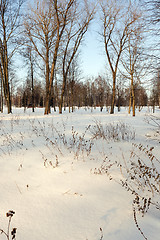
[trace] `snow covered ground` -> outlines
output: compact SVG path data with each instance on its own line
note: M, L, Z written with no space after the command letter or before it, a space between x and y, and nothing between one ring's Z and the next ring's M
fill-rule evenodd
M127 108L122 108L121 112L111 115L104 110L101 113L99 109L86 109L82 108L72 113L65 112L60 116L57 111L47 116L43 115L45 109L36 109L34 114L28 108L24 114L23 109L13 109L13 114L9 115L5 113L0 115L0 228L7 232L9 218L5 217L8 210L16 211L11 221L10 232L13 227L17 228L16 239L21 240L118 240L144 240L143 233L148 240L160 240L160 210L156 209L160 202L160 185L158 172L160 172L160 131L151 119L151 124L147 123L151 113L147 107L140 112L137 110L135 118L127 114ZM138 204L132 205L136 195L131 191L133 190L148 202L151 197L152 204L146 202L147 205L138 212ZM140 180L145 176L140 176L138 168L134 168L134 160L138 165L138 161L144 164L141 169L144 174L145 167L148 179L145 184ZM133 210L135 206L136 218L140 231L137 229ZM154 117L160 117L160 111L157 107ZM150 208L143 218L142 210L146 211L148 204ZM7 239L5 234L0 234L0 240ZM134 189L127 189L129 186Z

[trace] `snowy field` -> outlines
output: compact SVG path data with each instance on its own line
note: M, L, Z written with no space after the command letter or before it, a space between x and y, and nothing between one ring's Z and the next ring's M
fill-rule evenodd
M144 239L155 240L160 240L160 165L160 131L158 127L156 117L160 118L160 108L153 114L146 107L140 112L136 111L136 117L127 114L127 108L122 108L121 112L110 115L104 108L103 113L98 109L86 109L82 108L72 113L65 112L61 115L52 111L51 115L43 116L44 109L35 109L35 114L28 108L24 114L23 109L13 109L13 114L9 115L4 113L0 115L0 229L8 233L8 224L10 217L6 217L6 213L10 210L16 211L11 220L10 233L13 228L17 228L16 235L16 240L140 240ZM0 236L0 240L8 238L3 232ZM14 238L13 233L8 239Z

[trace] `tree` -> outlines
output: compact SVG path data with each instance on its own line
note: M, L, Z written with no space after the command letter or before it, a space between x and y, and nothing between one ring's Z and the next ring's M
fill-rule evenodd
M20 11L24 0L1 0L0 3L0 73L4 95L8 110L8 114L12 112L11 101L11 94L9 76L9 65L11 64L11 60L16 51L21 45L20 37L19 32L21 25L20 23L21 19Z
M157 90L158 94L158 104L160 109L160 72L158 70L157 79L157 88L158 92Z
M118 112L120 112L120 107L125 105L124 94L124 87L126 82L124 77L122 74L118 76L117 80L117 84L116 88L117 92L117 99L116 103L118 108Z
M63 80L60 100L59 107L59 113L62 113L62 109L63 99L65 91L68 74L72 63L82 42L83 38L89 27L90 23L93 19L95 14L95 7L94 7L90 9L86 0L83 3L82 1L80 7L77 6L79 5L75 2L72 9L70 16L70 20L65 30L65 36L66 42L65 40L62 46L63 50L62 64Z
M146 22L145 26L146 34L146 38L148 38L147 44L148 46L149 47L145 49L147 50L146 55L150 60L152 62L152 66L150 66L150 71L152 71L152 75L156 72L160 65L160 53L159 55L160 47L160 30L159 32L160 26L160 1L158 0L141 0L143 11L145 11L146 15Z
M23 51L21 51L21 55L22 55L25 61L25 68L27 65L28 75L28 79L31 79L31 85L30 87L32 92L31 97L32 112L34 112L35 103L35 99L34 82L34 71L35 73L34 69L36 64L36 56L34 51L33 50L33 46L32 48L31 42L26 42L24 45Z
M0 82L1 92L0 105L0 110L3 114L3 83L2 74L1 76Z
M114 0L106 0L108 1L103 1L101 4L101 10L102 14L101 21L103 25L103 33L102 35L104 40L105 50L110 69L111 69L112 77L113 81L112 90L112 96L111 109L110 113L113 114L114 112L115 99L116 91L116 77L121 56L122 53L125 47L128 40L129 35L132 30L132 26L133 24L137 19L137 15L135 14L134 13L131 17L129 13L131 8L130 2L126 8L126 2L121 1L121 2Z
M140 107L139 108L139 112L144 106L147 106L148 101L148 97L146 91L144 87L138 83L136 83L134 87L135 89L135 102L136 106Z
M15 105L17 107L21 107L23 106L25 108L32 107L32 81L30 77L27 77L24 83L23 82L23 86L18 86L13 96L13 105ZM44 89L44 87L35 77L34 82L34 107L43 107L43 97L45 92Z
M30 41L32 42L34 49L43 61L45 64L45 68L46 74L45 78L46 86L45 109L45 114L50 113L50 101L53 87L53 83L58 55L59 49L64 32L65 29L69 22L72 10L72 7L76 1L74 0L59 1L55 0L45 1L46 0L39 1L37 0L36 6L30 8L29 12L25 21L26 34Z
M81 71L79 61L79 55L77 54L74 58L70 66L68 75L67 80L67 97L69 108L69 113L70 111L74 112L74 108L77 103L77 93L75 93L76 87L76 83L77 85L80 80L81 76Z
M103 77L99 75L95 80L94 82L94 86L97 88L96 91L96 105L99 106L100 106L100 111L102 112L104 106L105 100L105 93L106 89L107 85L106 87L106 82L104 78Z
M132 105L133 115L134 117L135 115L135 88L134 90L135 80L134 80L139 74L139 78L142 73L144 68L144 64L145 63L141 64L143 55L142 48L142 39L145 40L142 37L143 27L142 23L140 23L141 19L141 15L139 11L139 14L137 9L133 10L136 11L138 15L137 15L137 21L139 16L139 23L138 21L134 24L132 30L129 35L128 40L127 46L124 52L121 62L126 72L129 76L128 76L125 74L123 74L125 77L130 79L130 89L129 108L129 113L130 115L131 107Z
M159 71L158 71L155 76L153 82L153 86L150 99L151 99L151 102L152 106L156 106L155 105L159 106L160 109L160 75Z
M158 24L160 21L160 0L151 0L153 1L149 0L146 0L142 1L145 6L146 6L148 11L150 12L149 17L150 15L150 19L153 24Z
M37 0L35 5L33 7L29 5L29 9L26 17L24 23L25 30L25 34L28 38L28 43L29 41L32 43L29 43L29 48L32 44L34 50L39 58L41 59L45 66L45 71L46 93L46 98L48 97L50 72L50 62L51 52L53 45L55 34L56 33L55 18L51 2L41 1ZM45 113L49 113L48 107L45 111Z

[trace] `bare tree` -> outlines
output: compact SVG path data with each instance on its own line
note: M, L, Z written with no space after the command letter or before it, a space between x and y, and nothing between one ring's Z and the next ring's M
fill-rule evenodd
M37 56L41 59L45 66L45 72L46 92L46 98L48 97L49 91L50 66L50 62L51 52L53 46L55 34L56 34L55 17L55 13L54 13L52 8L52 4L45 1L41 1L37 0L33 7L29 6L28 14L27 14L24 22L25 32L26 35L31 43L27 44L30 46L32 44L34 50L37 54ZM46 109L45 113L49 113L49 109Z
M46 84L46 89L45 110L45 114L50 113L50 101L53 85L53 81L55 73L57 59L58 57L58 53L63 34L66 27L69 21L72 8L73 4L74 4L75 0L67 0L63 1L51 0L47 2L45 0L39 1L37 0L36 6L30 8L29 13L25 21L26 34L33 45L35 50L45 64L45 68L46 74L45 78Z
M93 84L97 87L97 91L96 95L97 105L101 106L100 107L100 111L102 112L104 105L105 99L106 83L105 79L101 76L99 75L94 81L95 84Z
M37 66L38 65L36 61L37 55L34 51L31 42L28 42L28 41L24 43L23 49L21 49L20 55L23 57L24 61L24 67L27 67L27 78L31 80L31 86L30 86L32 94L31 95L31 100L32 112L36 111L35 110L35 95L34 86L35 70Z
M20 45L21 45L21 43L19 39L19 29L21 25L20 22L21 19L20 12L24 0L1 0L0 3L0 72L4 94L4 95L8 110L8 114L12 112L11 101L11 97L9 75L9 64L11 63L11 59Z
M32 112L36 111L34 109L35 103L35 99L34 84L34 58L33 53L32 46L29 46L27 50L29 63L30 67L30 71L29 71L31 80L31 84L32 98L31 96L32 100Z
M147 9L150 13L149 15L150 17L150 21L154 24L158 24L160 21L160 0L141 0L142 3L146 5Z
M157 83L158 94L158 98L159 110L160 108L160 72L158 70Z
M2 73L1 75L0 83L1 89L1 96L0 100L1 98L0 103L0 110L2 114L3 112L3 84Z
M74 58L70 66L68 75L67 80L67 96L69 108L69 112L74 112L75 102L76 97L77 97L75 92L76 84L77 83L80 81L81 77L81 72L79 60L79 54L77 54Z
M142 38L143 26L140 22L141 21L137 22L133 27L128 38L127 46L123 54L121 62L126 72L129 76L128 76L125 74L123 74L124 77L130 79L130 89L129 108L129 113L130 115L131 107L132 105L133 115L134 117L135 115L135 88L134 90L135 80L133 79L137 78L140 79L140 76L144 75L143 70L145 69L145 65L143 61L143 56L142 39L144 42L144 38ZM137 16L139 15L139 21L141 17L141 16L140 12ZM135 11L138 13L138 10Z
M155 105L158 105L160 109L160 71L157 71L156 76L155 74L153 81L152 79L153 85L150 98L151 100L151 105L155 107Z
M79 8L78 3L75 2L74 6L73 6L70 18L70 21L66 28L65 35L66 41L64 41L63 45L63 55L62 62L63 80L61 94L59 106L59 113L62 113L62 107L65 90L67 79L68 74L72 63L82 42L87 31L89 27L90 23L93 19L95 14L95 7L94 5L91 9L89 6L87 2L88 1L81 1L81 4Z
M122 53L125 47L128 40L129 35L132 30L132 26L133 24L137 19L137 15L133 14L131 18L129 13L131 5L130 2L127 7L126 5L126 1L106 0L108 1L103 1L101 4L101 10L102 14L101 21L103 24L103 36L105 48L105 50L107 57L110 69L111 69L113 82L112 89L112 96L111 109L110 113L113 114L114 112L115 99L116 91L116 77L121 56Z
M152 62L152 65L150 67L150 71L152 74L153 76L153 72L156 73L160 66L160 53L159 55L160 47L160 1L158 0L140 0L142 8L146 15L146 17L145 22L146 22L145 26L146 34L146 38L148 38L146 50L146 55L148 59Z

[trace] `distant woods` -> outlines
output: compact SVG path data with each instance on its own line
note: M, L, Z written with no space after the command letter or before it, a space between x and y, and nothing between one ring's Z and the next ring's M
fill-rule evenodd
M100 107L101 112L105 106L108 112L110 112L110 105L112 97L112 89L107 82L108 80L100 76L96 77L98 78L93 79L89 79L84 82L72 80L67 82L66 85L64 94L63 99L63 107L64 111L68 106L70 112L74 111L75 106L80 107L91 107L93 108ZM31 84L32 86L31 80L27 80L23 88L18 88L15 96L12 97L13 105L17 107L23 107L27 108L32 107L32 89ZM120 112L120 106L128 106L129 101L130 97L130 87L125 88L119 85L116 89L117 93L118 93L115 98L115 106L117 106ZM134 84L135 96L135 104L140 111L142 107L147 105L149 101L146 91L144 87L138 84ZM35 81L34 92L34 107L45 107L45 89L41 83ZM56 106L58 108L61 95L60 96L60 91L62 86L57 83L52 89L52 95L50 99L50 105L56 112Z
M35 0L34 2L21 0L0 0L0 90L0 109L3 113L3 106L7 105L8 113L12 113L12 106L28 108L31 107L33 112L36 107L45 107L44 114L49 114L52 106L56 112L57 106L60 114L68 107L70 112L74 111L75 106L80 107L95 107L100 106L101 112L106 105L108 111L113 115L115 106L120 110L120 106L128 106L130 111L134 117L136 107L140 109L148 104L152 106L160 106L159 49L158 41L159 15L160 1L137 1L131 0L129 1L103 0L95 4L89 0ZM86 34L94 22L98 20L99 26L98 39L103 42L106 59L104 63L104 71L96 77L84 77L81 68L81 49L85 43ZM19 62L23 62L24 79L16 75ZM151 36L154 37L154 43L149 46L148 43Z

